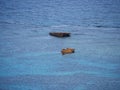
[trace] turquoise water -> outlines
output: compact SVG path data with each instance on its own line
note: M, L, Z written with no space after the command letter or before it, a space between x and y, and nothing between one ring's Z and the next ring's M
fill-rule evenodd
M22 1L14 0L0 0L0 90L119 90L120 86L120 24L120 0L111 0L107 1L101 0L102 1L94 0L78 0L74 1L68 0L52 0L54 1L47 0L41 1L43 0L20 0ZM71 33L71 37L65 38L57 38L48 35L52 31L62 31ZM61 49L68 47L75 48L75 54L61 55Z

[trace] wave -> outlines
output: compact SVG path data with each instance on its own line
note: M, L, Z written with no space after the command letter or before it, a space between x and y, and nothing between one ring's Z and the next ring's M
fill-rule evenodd
M96 26L92 25L89 26L85 25L87 26L83 25L75 25L67 24L69 25L65 24L66 25L63 24L59 25L52 25L47 27L54 28L75 28L88 29L100 29L98 28L102 29L100 28L104 29L107 28L105 29L109 29L112 28L110 29L120 28L120 26L113 26L99 25L94 25Z
M98 25L94 27L101 28L120 28L120 26L106 26L102 25Z
M0 24L15 24L15 22L11 21L0 21Z
M120 78L120 76L118 74L114 73L107 72L95 71L90 71L80 70L78 71L67 71L63 72L65 71L51 72L41 72L34 74L33 72L29 73L31 72L27 73L28 72L20 73L15 73L5 74L4 76L3 72L0 76L0 77L4 77L2 76L7 77L8 77L12 75L12 76L16 76L20 75L18 76L30 75L34 76L35 75L48 76L67 76L78 75L83 74L90 75L98 77L112 78Z

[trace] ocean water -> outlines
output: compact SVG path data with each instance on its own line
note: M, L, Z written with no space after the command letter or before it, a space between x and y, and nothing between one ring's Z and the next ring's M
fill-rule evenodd
M0 90L119 90L120 88L120 0L0 0ZM49 36L49 32L53 31L70 32L72 37L64 38L58 38ZM68 47L76 49L74 54L61 55L61 49Z

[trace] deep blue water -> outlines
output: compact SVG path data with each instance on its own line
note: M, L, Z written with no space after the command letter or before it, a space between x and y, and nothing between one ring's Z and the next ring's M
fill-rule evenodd
M0 90L119 90L120 88L120 0L0 0ZM71 33L71 37L65 38L57 38L48 35L52 31L62 31ZM75 48L75 53L67 55L61 55L60 51L62 48L66 48L68 47Z

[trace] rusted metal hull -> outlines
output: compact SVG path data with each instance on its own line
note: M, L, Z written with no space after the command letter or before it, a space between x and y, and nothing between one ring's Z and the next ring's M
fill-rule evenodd
M68 49L62 49L61 51L62 55L66 54L70 54L75 52L75 49L71 48L66 48Z

